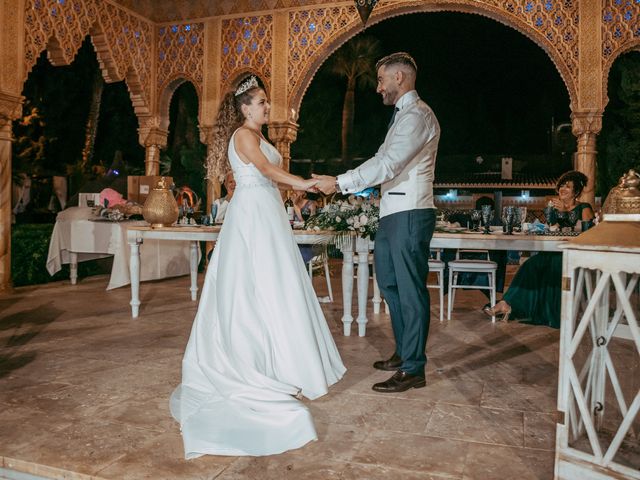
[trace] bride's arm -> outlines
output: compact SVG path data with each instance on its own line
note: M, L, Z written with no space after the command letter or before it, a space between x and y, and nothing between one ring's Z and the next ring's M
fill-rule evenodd
M235 149L243 163L253 163L256 167L263 175L279 184L287 185L289 189L306 190L316 185L318 181L314 179L307 179L294 175L275 165L269 162L263 153L260 148L260 140L258 136L246 129L239 129L234 137L235 141Z

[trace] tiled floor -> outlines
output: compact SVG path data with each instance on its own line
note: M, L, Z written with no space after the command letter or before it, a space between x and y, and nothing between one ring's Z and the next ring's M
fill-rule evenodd
M428 345L427 388L391 395L375 394L370 385L389 376L372 368L372 362L391 354L393 346L388 316L370 314L366 338L341 336L341 299L322 305L348 372L326 397L308 403L316 423L320 440L297 450L273 457L249 458L207 456L185 462L179 428L168 412L168 397L180 379L181 358L197 305L189 300L187 277L141 284L142 315L134 321L130 316L128 287L106 292L107 277L91 277L72 287L66 282L20 289L10 296L0 297L0 458L3 466L52 478L155 479L415 479L540 480L553 478L558 344L558 330L515 323L493 325L479 310L485 299L478 291L458 294L454 321L439 323L435 301ZM315 277L319 293L324 296L324 277ZM333 278L334 292L340 292L339 274Z

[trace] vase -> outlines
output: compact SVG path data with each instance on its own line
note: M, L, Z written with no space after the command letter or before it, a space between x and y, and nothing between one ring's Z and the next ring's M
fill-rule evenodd
M179 213L177 203L165 177L162 177L161 179L149 194L143 206L142 213L144 219L150 224L152 228L170 226L177 221Z

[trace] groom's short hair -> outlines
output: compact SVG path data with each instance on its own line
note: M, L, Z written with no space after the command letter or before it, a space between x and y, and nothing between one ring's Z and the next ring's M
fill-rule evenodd
M380 67L384 66L386 67L390 65L400 65L408 67L415 73L417 73L417 66L415 61L411 55L405 52L397 52L386 56L380 59L376 64L376 72Z

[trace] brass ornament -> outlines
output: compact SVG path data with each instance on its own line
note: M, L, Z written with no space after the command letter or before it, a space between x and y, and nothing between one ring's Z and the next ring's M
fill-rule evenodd
M152 228L163 227L167 227L172 225L177 221L179 213L178 206L170 187L169 182L163 176L149 194L144 204L142 211L143 218L150 224Z
M627 215L640 215L640 174L631 168L626 174L620 177L618 185L610 190L604 204L602 210L605 215L605 220L607 215L616 215L620 214Z

